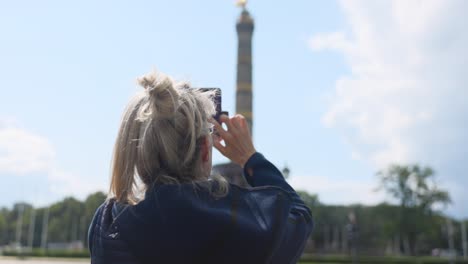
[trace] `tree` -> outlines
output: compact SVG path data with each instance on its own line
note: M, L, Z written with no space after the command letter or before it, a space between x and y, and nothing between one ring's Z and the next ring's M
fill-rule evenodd
M0 234L6 234L8 233L7 224L6 217L5 219L6 214L6 210L0 210ZM0 246L4 244L6 244L6 235L2 235L1 237L0 235Z
M306 191L303 191L299 190L297 192L300 197L309 208L312 208L318 206L319 204L318 196L315 194L310 194Z
M39 247L41 244L41 238L44 230L42 230L45 211L49 209L49 216L47 234L47 242L57 242L84 241L85 247L87 244L87 234L89 226L96 210L106 199L106 195L101 192L96 192L88 196L83 202L70 197L44 208L35 208L35 217L31 218L31 214L33 210L32 205L24 203L15 203L11 209L5 208L0 208L0 246L10 244L16 241L17 228L20 211L23 211L21 226L21 241L23 245L27 245L29 232L31 224L31 219L34 219L35 223L33 242L33 247Z
M435 175L433 170L429 167L421 167L418 165L391 165L388 169L377 173L377 175L380 179L380 184L379 189L383 190L389 194L399 202L399 211L398 222L399 236L402 240L404 249L406 254L417 253L420 249L418 243L423 235L423 231L428 229L427 225L434 222L429 221L433 213L434 206L439 204L444 206L452 202L447 191L439 189L435 180Z

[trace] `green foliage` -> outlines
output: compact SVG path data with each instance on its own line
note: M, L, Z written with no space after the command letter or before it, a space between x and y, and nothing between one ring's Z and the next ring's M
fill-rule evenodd
M6 209L2 209L1 211L0 209L0 234L7 234L8 232L8 226L6 216ZM0 245L3 244L5 244L5 241L3 240L3 236L0 236Z
M82 202L70 197L49 206L48 211L49 212L48 223L47 242L67 242L81 240L87 247L87 239L86 239L88 228L97 207L105 201L106 195L101 192L97 192L88 196L86 200ZM23 203L16 203L11 210L4 208L0 210L0 246L10 244L16 242L16 229L19 222L19 212L23 211L21 226L21 236L20 241L22 246L28 246L28 237L31 226L31 221L34 221L34 226L33 247L40 247L43 230L44 217L47 212L47 208L34 208L34 218L33 215L33 206Z
M410 257L406 256L396 257L382 257L362 256L358 258L358 263L386 264L447 264L452 263L448 259L432 257ZM344 255L324 255L308 254L304 254L301 259L298 263L353 263L353 259L351 257ZM468 261L459 260L452 262L459 264L468 264Z
M300 191L297 191L300 197L309 208L312 208L318 205L319 203L318 196L315 194L310 194L305 191L304 191L298 190Z
M452 202L447 191L439 189L435 180L435 175L433 170L429 167L421 167L418 165L391 165L388 169L377 173L380 180L380 185L379 189L383 190L399 202L399 209L394 216L395 223L393 232L399 236L402 243L406 241L405 253L409 254L414 253L418 254L418 251L427 251L431 245L425 242L428 238L438 236L434 232L434 230L440 229L438 221L433 214L433 207L438 204L444 206Z
M335 234L338 230L339 244L343 243L343 239L347 239L345 227L348 222L348 215L351 211L356 215L358 230L358 245L360 254L368 255L385 254L385 250L388 245L393 243L400 233L400 228L399 215L401 210L400 206L384 203L374 206L350 205L352 206L333 206L321 204L312 207L312 211L314 222L314 230L311 236L313 243L313 247L306 248L306 252L314 252L314 254L347 253L343 251L342 245L338 245L337 251L329 247L334 239ZM412 253L416 255L430 255L433 248L448 248L447 236L445 228L446 224L446 217L434 211L430 216L425 215L421 216L417 208L407 208L406 213L412 217L419 217L415 219L416 223L419 221L419 226L415 228L418 233L412 245L413 249ZM459 238L461 237L460 228L455 228L455 243L457 246L461 245ZM459 226L459 222L454 221L454 227ZM402 242L400 245L403 250Z
M424 211L431 211L433 205L437 204L448 205L451 201L448 191L440 190L436 184L434 171L429 167L425 167L423 168L418 165L391 165L387 170L378 172L377 175L379 176L381 184L380 188L384 190L400 202L401 207L418 207Z
M90 256L88 250L80 250L82 251L74 250L48 250L36 249L36 248L31 251L20 252L11 250L12 251L4 251L3 254L5 256L31 257L47 257L68 258L89 258Z

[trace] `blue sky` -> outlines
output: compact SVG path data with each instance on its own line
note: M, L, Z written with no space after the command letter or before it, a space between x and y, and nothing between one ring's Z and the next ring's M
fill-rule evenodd
M356 203L375 204L384 200L384 195L372 191L377 185L375 172L393 162L421 162L435 167L442 185L450 190L456 203L446 211L459 217L468 217L468 211L462 205L468 198L459 187L466 183L464 137L467 106L459 95L466 95L466 79L460 68L465 65L467 36L463 29L467 22L457 10L466 4L462 1L430 1L422 6L395 1L364 4L360 1L304 1L291 2L249 1L248 8L256 21L253 43L254 139L256 147L281 168L286 164L291 168L291 185L317 194L324 203ZM134 78L155 68L176 78L189 80L195 86L222 87L224 108L234 113L236 49L235 23L240 11L231 0L213 0L199 1L175 0L171 1L8 1L0 4L0 177L0 206L11 206L14 201L24 200L41 206L71 194L80 198L95 190L107 190L112 149L122 111L129 98L138 90ZM226 161L217 152L213 163ZM454 109L446 112L448 101Z

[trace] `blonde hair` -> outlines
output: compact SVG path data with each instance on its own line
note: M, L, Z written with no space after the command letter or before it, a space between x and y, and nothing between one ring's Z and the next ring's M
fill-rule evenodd
M174 81L168 76L154 71L138 78L138 82L145 90L132 98L125 110L114 148L109 197L114 197L118 202L134 204L142 199L141 194L155 183L168 184L195 183L207 179L202 169L201 164L200 146L209 134L211 125L208 120L215 112L213 93L191 88L188 83ZM216 196L222 196L227 193L228 185L227 181L219 176L214 176L213 179L217 184Z

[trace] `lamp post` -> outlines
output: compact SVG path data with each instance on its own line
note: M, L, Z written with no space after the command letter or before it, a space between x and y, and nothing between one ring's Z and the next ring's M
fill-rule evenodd
M348 232L347 237L347 238L349 245L349 251L351 255L352 261L352 263L358 263L358 228L357 223L356 216L354 212L349 212L348 217L349 222L346 227Z
M282 171L283 175L285 179L288 179L290 174L290 170L286 164Z
M41 247L43 250L47 250L47 242L48 228L48 224L50 207L46 207L44 212L42 226L41 245Z
M18 217L16 223L16 236L17 250L21 251L21 246L22 228L23 217L25 206L24 204L19 204L18 207Z

